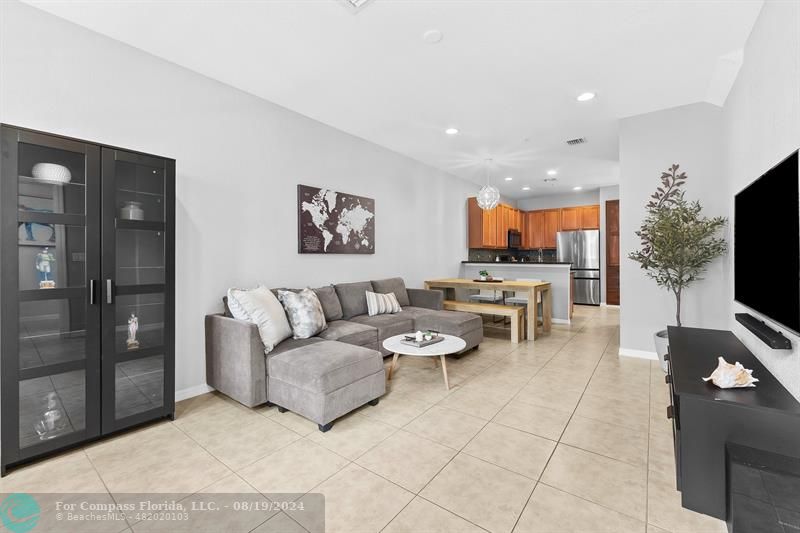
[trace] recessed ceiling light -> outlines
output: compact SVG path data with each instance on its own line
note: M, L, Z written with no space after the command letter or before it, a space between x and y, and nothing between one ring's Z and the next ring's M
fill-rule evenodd
M547 171L547 175L552 176L556 175L557 173L558 172L554 169L551 169Z
M575 191L578 191L582 190L582 186L577 186L573 187L574 192Z
M521 190L526 191L528 191L532 188L528 186L525 186L521 188L523 189Z
M452 128L447 128L445 131L446 134L451 135L456 135L460 132L459 131L457 128L450 127Z
M588 101L594 99L596 95L592 92L585 92L577 96L577 101L582 102Z
M426 43L431 44L436 44L442 41L443 37L443 33L441 31L434 29L426 31L423 35L423 39Z
M512 181L513 179L513 177L509 176L505 178L505 181Z

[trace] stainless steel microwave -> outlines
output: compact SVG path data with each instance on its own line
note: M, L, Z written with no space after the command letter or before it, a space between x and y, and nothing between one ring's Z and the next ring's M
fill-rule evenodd
M513 249L517 249L521 247L521 233L520 231L512 229L508 231L508 248Z

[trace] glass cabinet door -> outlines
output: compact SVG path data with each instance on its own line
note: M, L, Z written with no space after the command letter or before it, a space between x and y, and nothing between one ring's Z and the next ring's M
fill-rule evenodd
M99 382L100 332L99 284L100 274L100 160L98 147L76 141L3 126L2 131L2 168L0 184L0 212L3 218L2 246L5 256L2 263L2 405L3 465L38 455L100 434L100 386Z
M172 346L172 256L166 252L171 246L174 230L168 222L174 218L171 208L167 208L174 193L174 166L167 160L124 151L104 148L102 152L103 210L103 366L103 431L107 432L129 426L160 415L171 413L174 407L173 390L166 385L172 382L173 371Z

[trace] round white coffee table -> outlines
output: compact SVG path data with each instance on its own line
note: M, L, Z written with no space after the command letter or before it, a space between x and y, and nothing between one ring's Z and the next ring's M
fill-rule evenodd
M413 346L407 345L400 342L408 335L414 335L410 333L391 337L383 341L383 348L394 353L392 363L389 369L388 379L391 380L393 372L396 368L398 359L400 355L423 357L438 357L441 364L446 389L449 390L449 384L446 366L445 356L451 354L460 352L467 346L464 340L455 336L440 334L445 340L422 348L417 348Z

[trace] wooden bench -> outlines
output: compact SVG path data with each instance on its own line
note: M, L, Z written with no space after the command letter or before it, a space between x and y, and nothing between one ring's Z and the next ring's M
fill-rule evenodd
M454 311L460 311L478 314L486 314L506 317L510 317L511 321L511 343L518 343L523 339L524 329L524 314L525 308L521 307L489 303L457 301L455 300L444 300L443 305L445 310Z

